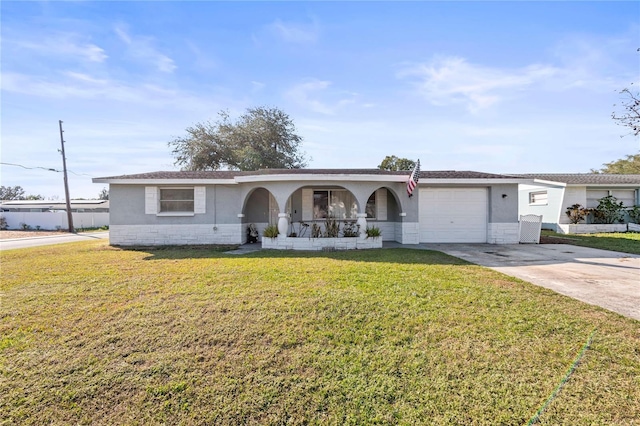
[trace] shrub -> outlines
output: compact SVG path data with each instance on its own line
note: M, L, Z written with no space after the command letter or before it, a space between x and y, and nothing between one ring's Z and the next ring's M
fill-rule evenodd
M374 227L367 227L365 233L366 231L367 238L372 237L380 237L381 235L381 231L378 227L372 226Z
M276 225L268 225L264 230L263 232L263 236L269 238L275 238L277 237L279 233L278 229Z
M631 208L627 211L627 212L632 223L640 224L640 206L635 206Z
M6 230L8 229L8 225L5 217L1 216L0 217L0 230Z
M339 224L335 218L327 218L325 221L325 231L324 236L328 238L337 238L339 235L340 227L339 229Z
M567 208L566 214L569 218L571 224L577 224L585 219L585 218L590 211L579 204L575 204Z
M313 223L311 229L311 238L318 238L322 237L322 230L320 226L316 223Z
M608 196L601 198L597 207L593 210L594 218L597 223L612 224L619 222L623 222L624 214L623 216L624 208L623 202L617 202L617 198L609 194Z
M22 221L19 225L22 230L30 230L31 228L31 226L23 222Z

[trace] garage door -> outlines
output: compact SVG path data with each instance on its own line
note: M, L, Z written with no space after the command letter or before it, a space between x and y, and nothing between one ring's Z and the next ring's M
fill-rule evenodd
M486 188L421 188L419 195L420 242L448 242L452 243L461 242L486 243L487 234L488 197Z

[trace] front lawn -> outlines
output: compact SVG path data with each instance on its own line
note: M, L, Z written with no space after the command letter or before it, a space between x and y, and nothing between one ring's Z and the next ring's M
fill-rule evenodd
M572 376L541 416L538 424L634 424L640 417L640 323L437 252L397 249L323 253L260 252L239 256L203 249L125 250L109 247L104 240L2 252L0 321L0 424L199 424L214 425L265 424L506 424L525 425L551 395L594 329L593 341Z
M553 241L558 243L569 244L588 247L634 254L640 254L640 233L636 232L614 233L580 234L581 235L571 234L561 234L550 231L542 231L542 236L548 238Z

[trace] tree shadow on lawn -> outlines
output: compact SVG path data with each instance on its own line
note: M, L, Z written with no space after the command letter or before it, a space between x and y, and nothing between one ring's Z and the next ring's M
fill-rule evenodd
M363 262L374 262L408 264L453 265L473 265L465 260L437 251L427 250L418 250L407 248L390 248L363 250L324 251L296 251L274 250L259 250L242 254L230 254L234 247L221 247L217 246L197 247L192 246L184 247L173 247L135 248L122 248L120 249L148 253L144 260L191 259L280 259L323 258L346 261Z

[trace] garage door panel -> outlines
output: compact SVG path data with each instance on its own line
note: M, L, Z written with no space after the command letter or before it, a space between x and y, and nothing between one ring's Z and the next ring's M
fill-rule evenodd
M420 242L486 242L487 238L488 193L486 188L420 188L419 218L420 224Z

